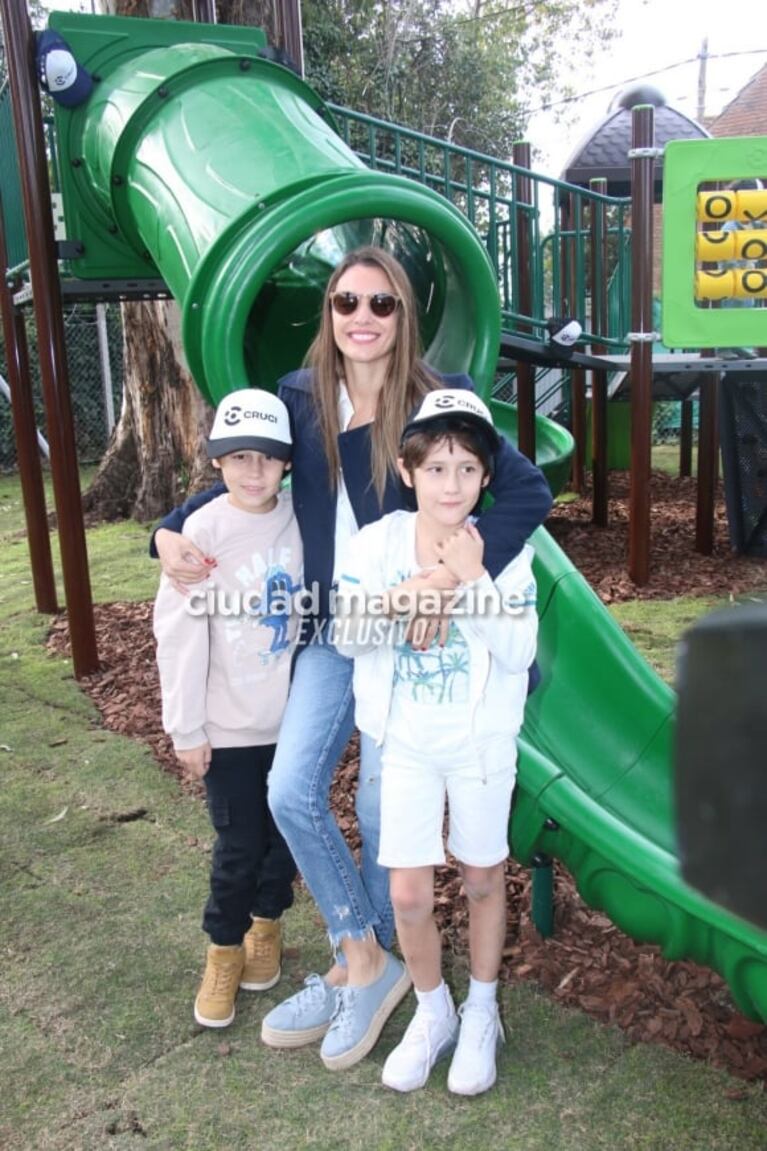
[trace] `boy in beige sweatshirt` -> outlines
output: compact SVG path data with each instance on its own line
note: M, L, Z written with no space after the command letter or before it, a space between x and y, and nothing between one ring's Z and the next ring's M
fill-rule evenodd
M298 630L302 572L302 547L289 493L281 490L292 447L288 411L278 397L255 388L231 393L219 404L206 451L220 473L227 489L186 519L183 533L212 559L207 582L181 591L163 575L155 603L154 624L162 693L163 725L188 776L205 781L210 818L217 835L212 854L210 889L202 924L210 939L205 972L194 1004L195 1020L205 1027L226 1027L234 1020L237 989L266 990L278 981L281 971L281 915L291 904L296 867L267 807L267 780L288 692L291 658Z

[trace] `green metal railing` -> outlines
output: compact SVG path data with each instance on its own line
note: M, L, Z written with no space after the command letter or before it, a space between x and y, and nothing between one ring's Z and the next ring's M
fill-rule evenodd
M630 199L609 197L591 190L580 189L522 167L335 105L330 106L342 138L371 168L399 174L421 182L445 196L466 215L484 239L497 271L504 330L542 337L546 317L564 311L577 317L584 327L584 342L600 343L615 349L624 347L629 325L630 274L629 225ZM593 213L602 209L606 216L608 241L607 275L612 300L606 330L598 330L591 317L590 223ZM519 256L526 238L530 256L524 267ZM521 305L525 277L529 285L529 305ZM530 187L529 202L524 202L519 192L526 186Z

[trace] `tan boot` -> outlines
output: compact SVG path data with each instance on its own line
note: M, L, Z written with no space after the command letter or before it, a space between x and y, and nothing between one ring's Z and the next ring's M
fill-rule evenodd
M240 981L240 987L246 990L267 990L277 983L281 974L281 927L279 919L273 920L254 917L252 925L243 940L246 958Z
M214 1028L222 1028L230 1025L235 1016L235 1000L245 961L245 949L243 945L223 946L212 944L208 947L206 967L194 1007L194 1016L197 1023L203 1026Z

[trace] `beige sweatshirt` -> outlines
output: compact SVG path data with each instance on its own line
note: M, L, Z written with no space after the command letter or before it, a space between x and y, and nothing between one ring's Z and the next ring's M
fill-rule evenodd
M257 746L275 743L287 697L291 659L299 624L297 605L302 586L302 547L289 493L282 492L273 511L256 515L231 506L225 493L202 507L186 519L183 531L206 555L215 556L218 562L207 582L191 587L188 597L176 591L163 574L155 603L154 626L161 683L163 728L171 735L176 750L188 750L209 741L212 747Z

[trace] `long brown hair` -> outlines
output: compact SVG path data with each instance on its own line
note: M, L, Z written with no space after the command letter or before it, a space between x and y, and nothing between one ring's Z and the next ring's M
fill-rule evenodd
M372 461L371 466L374 488L381 504L388 474L397 475L396 465L401 433L409 416L426 393L441 386L441 382L422 360L416 301L410 280L401 264L384 249L368 246L349 252L334 270L327 284L319 330L306 355L305 363L313 372L313 390L332 486L336 485L340 464L338 437L340 430L338 414L338 381L343 372L342 358L335 344L329 298L343 274L352 267L359 265L378 268L385 274L400 302L397 311L397 332L390 362L371 428Z

